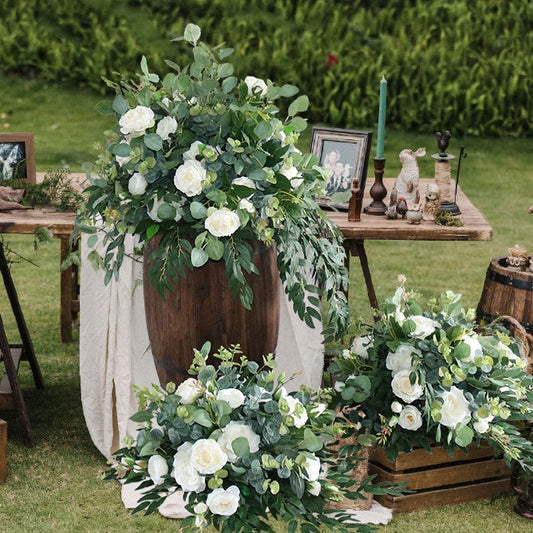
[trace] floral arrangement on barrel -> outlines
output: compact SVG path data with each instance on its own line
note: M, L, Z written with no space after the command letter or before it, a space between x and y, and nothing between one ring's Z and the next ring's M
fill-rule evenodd
M418 293L405 290L405 276L399 276L400 284L393 297L387 299L381 308L376 323L363 335L356 337L350 349L335 357L329 367L338 393L337 403L352 407L349 418L359 429L359 442L384 446L388 458L393 462L400 452L410 452L414 446L424 447L429 453L431 444L442 445L451 455L456 448L465 449L471 444L485 440L510 463L513 459L527 471L533 470L533 444L521 436L516 421L531 420L533 416L533 377L525 373L526 364L520 357L519 347L504 328L491 327L477 328L474 322L475 311L461 308L460 296L449 291L430 301L426 311L420 306Z
M346 512L327 508L329 501L338 501L343 494L353 499L363 499L363 491L381 493L388 490L384 484L372 486L369 479L354 481L349 474L356 459L348 457L337 463L333 452L324 443L335 439L342 429L335 421L335 412L326 408L330 398L327 393L313 393L303 388L297 393L286 393L284 375L276 376L272 356L264 357L263 367L241 355L238 347L222 348L213 356L218 360L217 367L208 364L210 346L207 342L195 355L189 378L177 387L170 382L164 390L158 386L138 390L140 411L131 418L142 425L135 439L129 437L125 447L115 453L116 464L103 474L104 479L117 479L127 483L140 482L138 490L142 495L135 510L151 514L169 497L183 499L187 512L181 528L201 531L211 523L220 531L231 533L242 531L275 531L268 523L270 518L283 519L288 531L317 532L322 524L338 531L372 531L369 527L359 524Z
M243 81L234 76L234 67L225 60L234 50L220 46L212 49L199 40L201 32L197 25L187 24L182 38L192 46L193 62L183 68L168 60L171 71L162 77L150 71L143 56L138 84L123 78L119 83L106 81L117 93L113 102L102 102L97 108L102 112L116 115L117 123L106 135L108 144L94 166L88 168L91 184L85 191L86 202L77 219L77 232L93 234L87 239L89 248L95 247L101 237L105 253L92 250L89 256L94 265L105 268L107 282L117 276L124 257L124 238L127 233L138 235L144 247L155 237L161 238L160 248L150 255L151 274L163 292L189 269L201 268L207 261L224 261L230 289L248 310L252 305L253 295L245 274L258 271L253 263L252 241L275 246L280 277L297 314L312 327L314 319L320 320L320 298L323 293L329 302L326 330L341 336L348 326L349 310L343 289L348 281L341 236L337 228L330 223L315 201L327 181L315 155L303 153L294 145L307 122L297 114L307 111L308 98L303 94L286 105L286 117L280 116L277 100L294 97L299 88L288 84L279 86L248 75ZM104 231L98 232L97 223L104 225Z

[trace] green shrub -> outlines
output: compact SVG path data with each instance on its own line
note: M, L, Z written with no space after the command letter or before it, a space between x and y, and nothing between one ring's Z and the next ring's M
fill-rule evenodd
M380 77L384 74L389 82L387 122L389 126L410 130L432 131L449 127L456 133L475 135L529 135L533 132L532 105L529 83L533 73L533 31L533 2L529 0L362 0L231 0L80 0L74 4L53 0L43 3L31 0L6 8L11 2L0 0L0 60L4 70L37 74L46 78L85 83L103 90L100 76L112 77L112 71L135 73L141 53L146 55L152 70L161 70L165 56L181 63L169 39L182 33L186 23L192 21L200 25L207 41L214 45L224 42L240 51L234 61L239 75L248 74L296 85L309 96L312 104L309 117L312 122L344 127L373 127L377 119L377 106ZM338 64L327 66L328 54L335 54Z

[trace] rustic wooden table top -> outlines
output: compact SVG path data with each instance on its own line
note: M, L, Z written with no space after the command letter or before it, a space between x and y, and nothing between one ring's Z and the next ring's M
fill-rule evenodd
M488 241L492 239L492 228L480 211L474 206L463 192L458 188L456 201L462 213L458 217L463 223L462 227L440 226L431 221L423 221L418 225L409 224L405 219L390 220L383 216L368 215L362 212L360 222L349 222L347 211L327 211L328 218L338 226L346 240L417 240L440 241ZM374 180L369 180L365 187L363 207L369 205L372 200L369 193ZM395 178L387 178L383 180L388 193L384 201L388 206L389 196L394 184ZM427 183L435 181L431 179L420 179L419 188L421 192L425 191Z
M43 227L47 227L52 231L55 236L69 236L72 232L74 228L75 213L71 212L58 212L52 208L48 207L46 208L37 208L0 212L0 233L30 234L34 233L37 228Z

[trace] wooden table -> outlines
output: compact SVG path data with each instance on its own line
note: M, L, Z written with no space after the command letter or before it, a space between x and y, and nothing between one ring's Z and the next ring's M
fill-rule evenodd
M441 226L429 221L423 221L418 225L409 224L405 219L399 218L395 220L388 219L384 216L368 215L362 212L360 222L348 222L348 212L341 212L327 211L328 218L338 226L344 237L344 244L347 254L347 266L349 266L349 256L359 257L371 306L377 309L378 305L364 245L364 240L416 240L439 241L488 241L492 239L492 229L490 225L481 213L458 187L456 201L461 213L458 217L464 224L460 227ZM388 192L385 203L387 203L395 181L394 177L382 180ZM363 207L367 206L372 200L369 193L373 180L366 184L363 202ZM428 182L435 182L431 179L420 179L419 188L422 197Z
M45 227L51 230L54 237L59 238L61 242L60 265L68 254L70 245L69 240L74 227L75 213L56 212L51 208L34 208L36 209L18 210L0 212L0 233L13 234L33 234L38 228ZM75 272L72 267L60 272L60 320L61 342L72 342L72 327L73 317L79 310L79 304L77 298L77 286L74 278Z

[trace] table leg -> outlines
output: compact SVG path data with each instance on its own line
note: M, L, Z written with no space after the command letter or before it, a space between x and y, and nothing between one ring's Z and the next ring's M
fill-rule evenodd
M73 270L71 266L64 270L61 270L60 277L60 330L61 342L72 342L73 316L72 306L73 292ZM70 237L66 235L59 236L61 242L60 259L60 266L68 255L69 249L69 241Z
M377 300L371 274L368 263L368 259L366 253L363 240L352 240L350 241L345 241L345 246L350 252L352 256L359 257L361 267L366 285L368 297L370 304L373 309L379 309L379 305ZM347 255L347 261L349 261L348 253Z
M0 269L4 284L17 325L19 333L21 338L23 351L23 358L29 362L31 367L35 384L37 388L44 388L44 382L31 339L20 304L16 290L5 255L3 245L0 241Z

